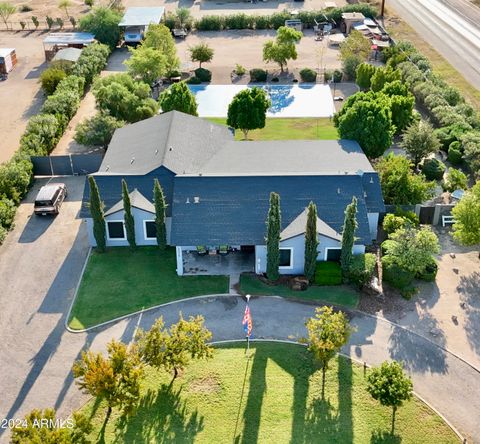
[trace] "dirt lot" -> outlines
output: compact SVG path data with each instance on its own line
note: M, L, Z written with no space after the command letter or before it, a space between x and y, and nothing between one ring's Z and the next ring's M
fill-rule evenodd
M0 132L2 136L0 140L0 163L8 160L18 147L19 141L29 118L37 113L44 100L43 94L38 83L39 76L45 67L42 38L37 32L28 36L22 33L0 33L0 47L16 49L18 63L14 70L9 74L8 80L0 82Z
M478 249L458 246L451 238L451 229L437 228L436 232L439 237L442 249L438 259L439 268L435 283L419 283L418 288L419 292L409 302L394 292L389 292L382 301L371 296L363 297L359 308L384 317L426 337L447 348L480 369L480 262Z

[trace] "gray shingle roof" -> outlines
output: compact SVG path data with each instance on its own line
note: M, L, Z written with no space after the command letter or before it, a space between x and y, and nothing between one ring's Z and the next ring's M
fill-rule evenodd
M282 231L280 236L281 240L286 240L297 236L305 233L307 221L307 208L306 208ZM341 241L341 235L321 219L317 217L317 233L335 240Z
M155 208L152 202L148 201L136 188L131 192L129 194L131 206L151 213L155 213ZM109 210L105 212L105 216L113 214L124 209L123 199L112 206Z
M112 174L137 175L146 174L163 165L171 171L177 174L198 173L201 166L213 155L225 146L228 141L232 140L233 136L227 127L215 124L197 117L175 111L171 111L124 127L116 130L111 141L101 166L97 174Z
M350 140L284 140L280 141L232 141L208 160L200 170L203 175L260 175L337 174L356 174L360 171L365 172L374 172L372 166L356 141Z
M324 176L263 176L217 177L175 177L174 193L172 213L172 244L177 245L261 245L265 243L266 220L269 203L269 195L272 190L279 193L281 201L282 230L292 223L312 200L317 206L318 216L336 232L341 232L344 219L344 211L354 195L358 198L358 210L357 219L359 227L356 234L360 243L370 244L369 226L361 176L357 175L338 176L334 175ZM194 203L197 196L199 203Z

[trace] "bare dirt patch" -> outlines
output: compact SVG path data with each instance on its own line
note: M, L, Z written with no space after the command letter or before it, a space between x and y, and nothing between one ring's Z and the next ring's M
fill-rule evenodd
M210 373L208 375L192 380L189 384L188 390L193 393L202 393L206 394L213 393L217 393L221 390L221 386L218 374Z

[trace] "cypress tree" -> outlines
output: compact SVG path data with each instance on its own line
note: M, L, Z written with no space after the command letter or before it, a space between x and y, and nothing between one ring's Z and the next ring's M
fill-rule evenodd
M161 186L158 179L154 178L154 202L155 210L156 218L155 216L156 231L157 243L160 249L163 250L166 248L166 227L165 223L166 213L166 206L165 197Z
M280 241L281 216L280 207L280 197L277 193L271 192L270 195L270 202L268 215L266 225L267 223L267 235L266 239L267 249L267 278L272 281L276 281L279 277L280 251L279 245Z
M352 199L351 204L347 205L345 212L345 216L342 234L342 244L340 262L342 270L342 275L344 279L347 279L353 255L352 251L355 239L355 232L358 226L356 218L357 210L357 200L355 196Z
M308 206L307 215L307 220L305 234L305 245L304 268L304 273L310 282L314 280L317 258L318 237L317 230L317 210L316 205L311 201Z
M96 241L97 247L97 252L104 252L106 245L106 229L103 211L104 204L101 200L99 190L95 180L93 176L89 176L90 198L90 210L91 216L93 220L93 233Z
M135 233L135 229L134 218L131 211L131 204L126 181L122 178L122 192L124 212L124 217L127 239L131 249L133 250L136 248Z

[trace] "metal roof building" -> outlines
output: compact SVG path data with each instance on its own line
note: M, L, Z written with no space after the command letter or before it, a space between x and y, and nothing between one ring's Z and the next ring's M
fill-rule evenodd
M156 24L160 23L165 13L165 7L129 7L126 11L119 25L120 27L141 26L146 26L150 24Z

